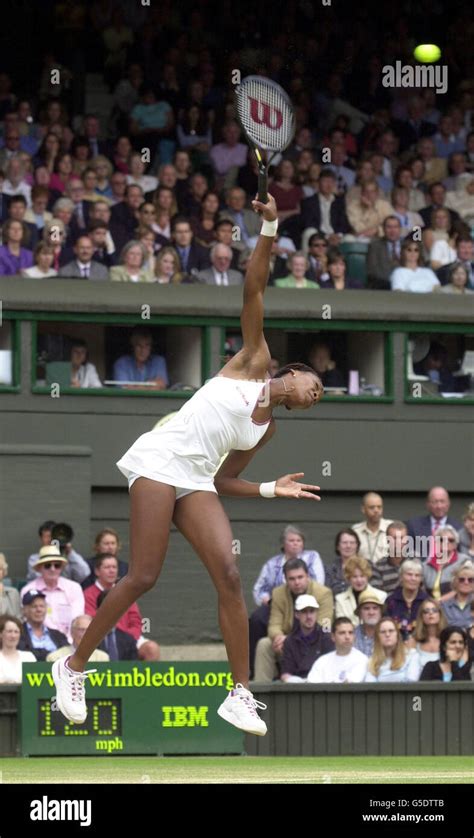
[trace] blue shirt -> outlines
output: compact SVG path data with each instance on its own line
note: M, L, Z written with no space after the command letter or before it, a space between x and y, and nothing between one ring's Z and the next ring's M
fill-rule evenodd
M57 646L54 642L46 625L43 625L43 634L39 637L35 634L31 625L27 621L26 626L30 639L31 645L33 649L43 649L49 652L57 650Z
M264 565L254 586L253 591L254 599L257 605L262 605L262 596L267 595L271 596L273 589L285 583L285 578L283 570L285 562L285 558L284 554L280 553L267 561ZM309 577L324 586L325 578L325 570L319 553L315 551L305 550L297 557L304 560L307 566Z
M161 377L165 382L169 387L169 380L165 357L158 355L153 355L147 360L142 368L138 368L135 358L131 355L124 355L114 363L113 372L114 379L118 381L139 382L149 381L157 377Z
M137 122L142 129L162 129L166 127L168 115L172 109L170 105L165 100L151 104L138 104L133 107L131 114L131 118Z

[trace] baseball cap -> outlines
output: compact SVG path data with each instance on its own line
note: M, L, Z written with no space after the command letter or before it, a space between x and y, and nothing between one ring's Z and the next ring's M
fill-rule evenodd
M320 607L317 601L314 596L310 595L301 595L296 598L295 604L295 610L300 611L306 608L312 608L316 609Z
M22 605L29 605L35 598L40 597L44 599L46 598L46 595L42 592L35 589L31 589L25 593L22 599Z

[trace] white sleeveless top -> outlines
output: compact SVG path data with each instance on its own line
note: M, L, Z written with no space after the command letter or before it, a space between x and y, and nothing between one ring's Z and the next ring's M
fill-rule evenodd
M256 422L250 417L266 385L261 381L239 380L217 375L205 383L183 406L175 416L158 429L141 435L117 463L118 468L127 477L136 474L186 489L204 489L215 491L213 479L223 457L231 450L248 450L254 447L264 435L271 420L261 423Z

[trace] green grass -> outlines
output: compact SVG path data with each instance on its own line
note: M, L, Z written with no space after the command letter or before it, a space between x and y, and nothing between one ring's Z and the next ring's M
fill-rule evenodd
M246 783L387 784L391 783L414 784L472 784L474 780L474 761L472 757L431 757L163 757L65 757L61 758L51 757L0 759L1 780L3 784L16 783L152 783L229 783L233 784Z

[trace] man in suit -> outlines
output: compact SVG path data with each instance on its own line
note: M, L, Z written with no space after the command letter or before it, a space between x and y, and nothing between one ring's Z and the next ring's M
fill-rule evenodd
M239 228L240 232L240 239L246 246L252 237L260 233L261 225L261 219L259 215L252 210L245 208L246 198L246 194L242 188L238 187L233 187L226 192L226 205L219 215L219 219L228 219L232 221L233 225Z
M99 119L94 114L87 114L84 118L82 135L86 137L92 154L92 158L102 154L107 156L109 151L107 143L104 141L99 139L100 127Z
M435 133L436 127L433 123L428 122L423 118L425 113L426 107L423 99L419 96L414 96L408 104L408 119L401 124L398 132L400 140L400 152L404 152L412 147L422 138L430 136Z
M393 270L400 265L401 241L401 225L399 220L395 215L390 215L383 221L383 236L372 240L369 244L367 259L368 287L372 289L387 290L391 289L389 278Z
M47 610L45 594L41 591L33 589L26 592L22 599L22 603L25 617L18 646L19 650L32 652L38 661L45 661L47 654L67 644L67 637L60 631L49 628L44 624Z
M73 211L70 223L72 241L75 241L80 235L86 231L89 218L89 213L91 209L96 204L84 200L84 186L80 177L73 177L66 183L65 196L70 198L74 205Z
M232 249L226 245L221 243L214 244L210 251L210 258L212 267L199 272L197 277L200 282L211 285L221 285L225 286L232 285L241 285L243 281L243 274L239 271L230 268L232 257Z
M460 218L459 214L454 210L449 209L446 205L446 189L440 181L436 181L430 185L428 192L430 204L418 211L423 220L426 228L431 226L431 218L433 211L440 208L444 208L449 212L450 216L451 225Z
M301 232L310 227L314 227L318 232L323 233L328 237L329 244L338 244L341 236L350 232L351 228L346 214L345 201L342 196L336 196L336 175L331 169L323 169L320 174L318 184L318 193L301 201L301 213L298 219Z
M139 224L139 209L144 200L144 196L142 188L134 184L130 184L126 187L124 200L114 205L111 210L110 225L110 231L118 252L120 252L126 243L135 238L135 231Z
M421 538L425 539L424 543L418 544L414 541L414 548L415 552L423 561L431 558L434 554L434 538L430 538L429 541L425 541L429 537L434 537L438 529L447 524L452 526L458 531L462 526L461 522L449 515L450 503L450 498L446 488L439 486L435 486L428 491L426 505L429 514L412 518L407 522L408 534L412 539Z
M449 280L449 273L455 263L460 262L466 269L468 276L468 283L467 287L474 290L474 242L470 237L462 236L457 239L456 247L457 255L456 262L450 263L442 267L437 271L437 275L442 285L446 285Z
M137 644L135 638L127 632L122 630L115 626L107 634L99 645L98 649L101 649L108 654L110 660L138 660ZM97 599L97 607L99 607L108 594L110 590L102 590Z
M107 280L109 277L107 268L92 258L94 250L94 246L92 240L87 236L81 236L74 246L75 259L65 264L58 272L58 276L64 278L77 278L95 280Z
M207 269L210 265L210 258L209 249L200 245L195 242L189 220L184 216L180 215L174 217L172 224L172 240L180 261L180 268L183 273L195 276L201 271Z
M260 640L257 645L255 664L255 680L271 682L276 675L277 665L281 659L284 642L294 627L294 604L297 597L304 594L312 595L319 604L317 621L324 631L330 630L334 606L333 595L330 589L310 579L305 561L297 558L288 560L284 566L285 584L277 587L273 590L268 632L268 636Z

